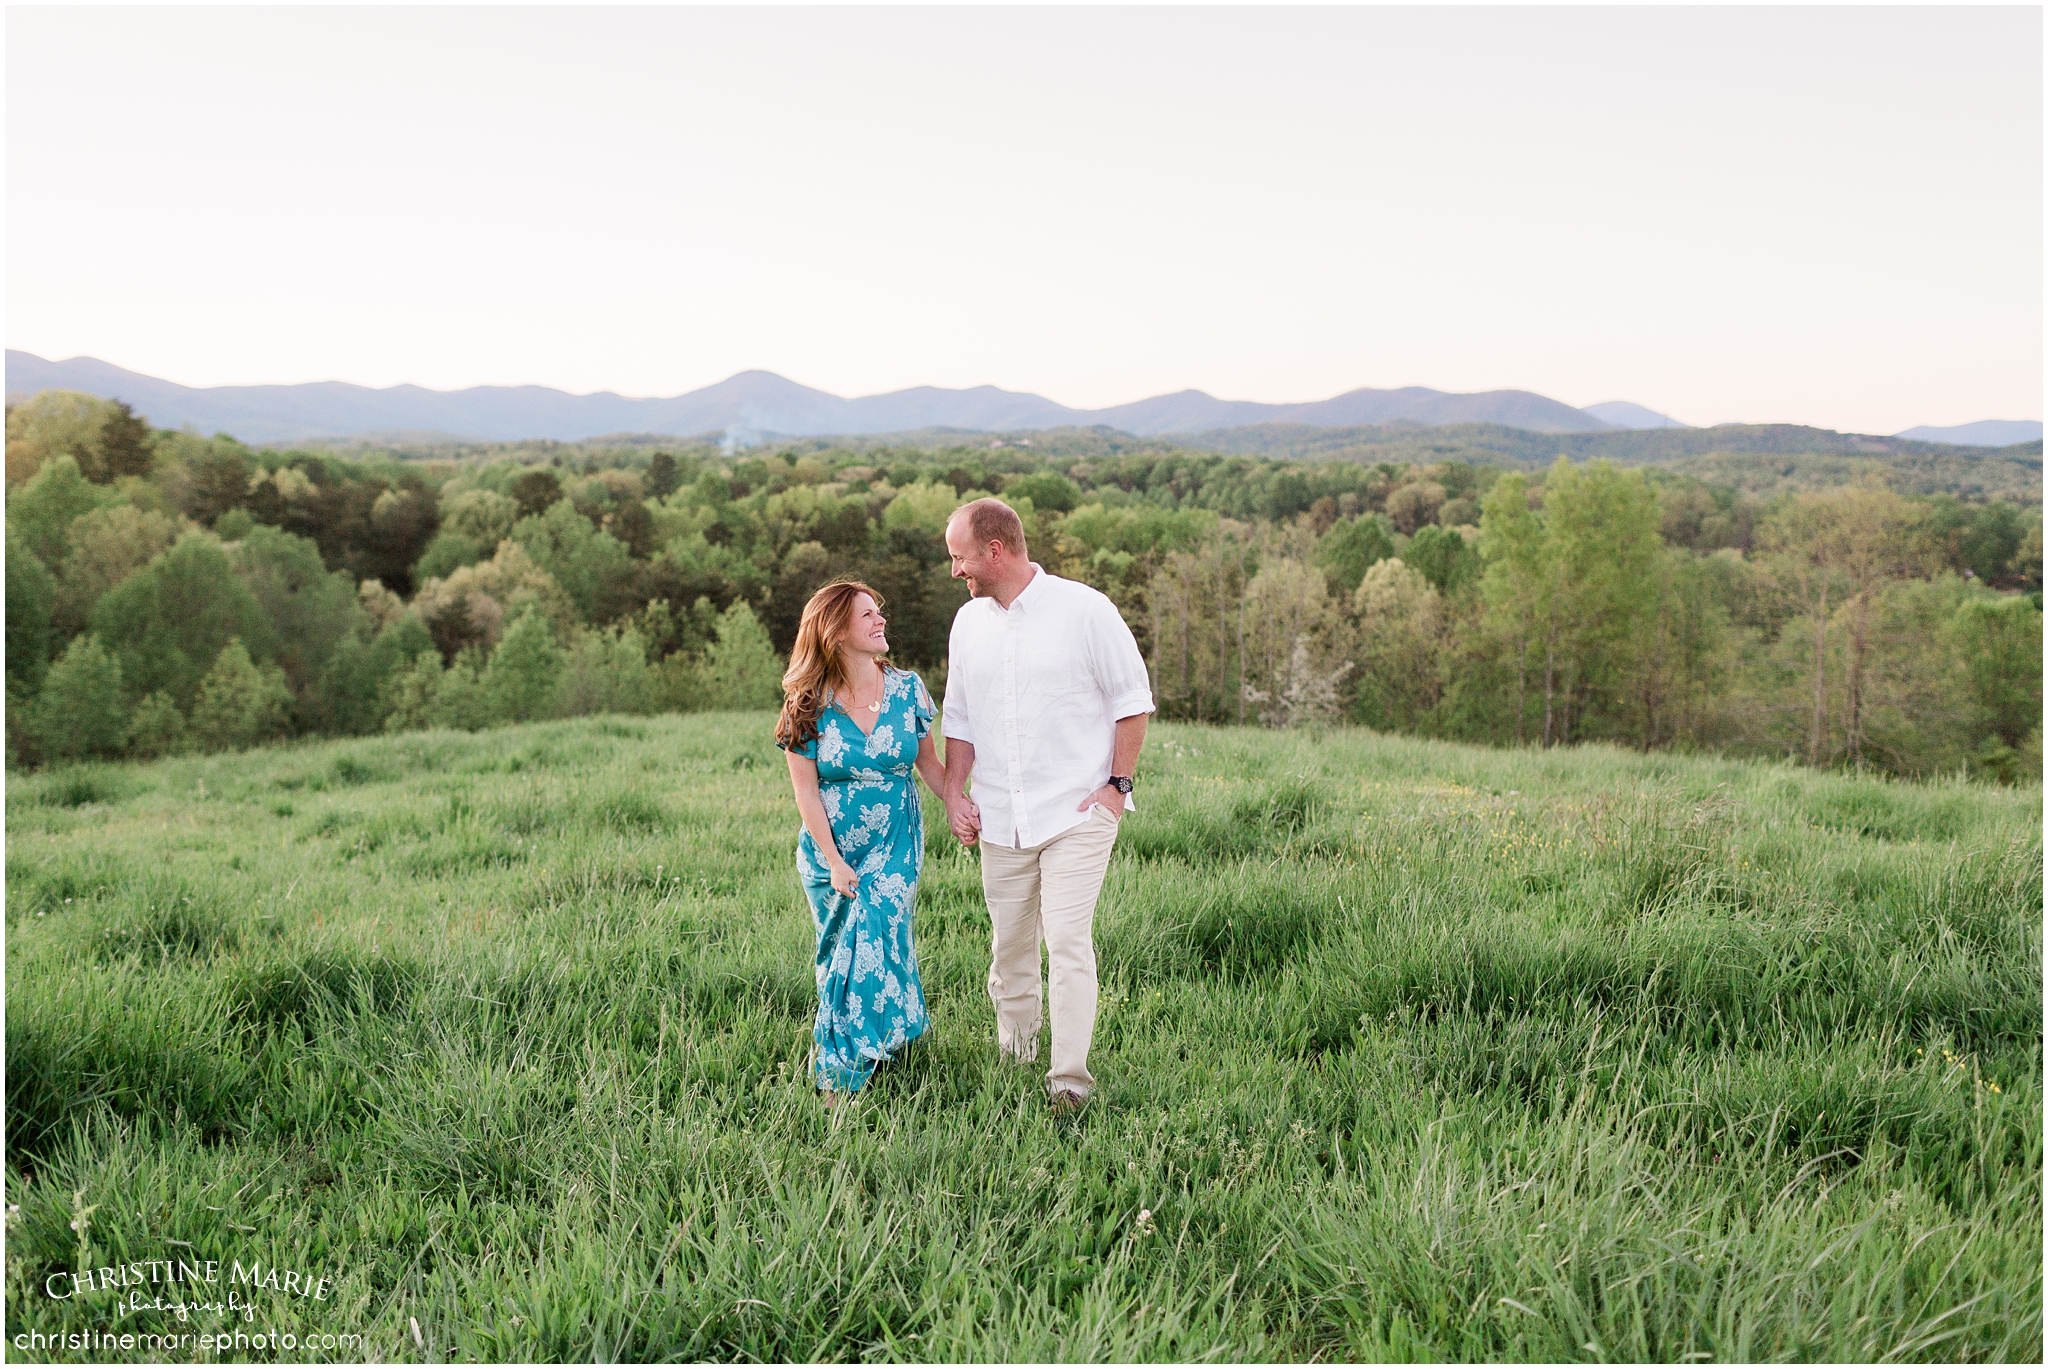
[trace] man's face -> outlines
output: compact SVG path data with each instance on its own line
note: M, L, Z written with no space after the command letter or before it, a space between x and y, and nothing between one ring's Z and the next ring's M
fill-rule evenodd
M966 518L956 518L948 523L945 534L945 541L951 560L952 577L963 579L973 597L984 597L989 594L988 579L998 568L1000 542L975 546Z

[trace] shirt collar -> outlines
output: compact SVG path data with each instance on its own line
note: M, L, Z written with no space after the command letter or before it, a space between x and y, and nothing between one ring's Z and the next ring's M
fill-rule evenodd
M1000 605L995 605L998 611L1015 612L1021 608L1028 612L1037 599L1042 597L1041 587L1048 578L1047 574L1039 563L1032 562L1033 577L1012 601L1007 610L1003 610Z

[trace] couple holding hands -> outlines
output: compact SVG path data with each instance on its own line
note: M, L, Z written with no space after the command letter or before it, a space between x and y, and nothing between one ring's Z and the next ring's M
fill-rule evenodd
M813 1081L830 1104L861 1088L877 1065L930 1027L917 968L911 917L924 853L922 809L912 770L944 801L952 834L980 850L983 886L994 931L988 991L996 1009L1000 1055L1017 1063L1035 1062L1043 1019L1038 947L1043 940L1050 958L1050 1101L1063 1111L1084 1107L1095 1082L1086 1065L1098 1002L1092 919L1153 705L1146 665L1112 601L1092 587L1051 575L1029 560L1019 516L996 499L980 499L955 511L944 533L953 573L972 593L951 628L942 763L931 739L934 704L918 675L889 666L882 603L866 585L841 581L817 591L803 613L787 673L776 741L785 750L803 830L795 854L817 933Z

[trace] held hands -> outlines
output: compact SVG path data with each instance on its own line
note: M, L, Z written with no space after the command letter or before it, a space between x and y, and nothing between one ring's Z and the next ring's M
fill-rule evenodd
M965 796L961 796L947 800L946 807L949 826L954 835L967 847L977 844L981 823L978 806Z
M831 886L841 896L852 897L857 891L859 880L857 872L842 859L834 858L829 867Z

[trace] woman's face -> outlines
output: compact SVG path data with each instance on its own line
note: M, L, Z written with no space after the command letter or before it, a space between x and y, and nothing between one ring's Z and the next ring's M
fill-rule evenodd
M886 653L889 649L885 633L886 620L872 597L865 592L856 594L853 603L853 614L842 643L845 649L861 654L878 655Z

